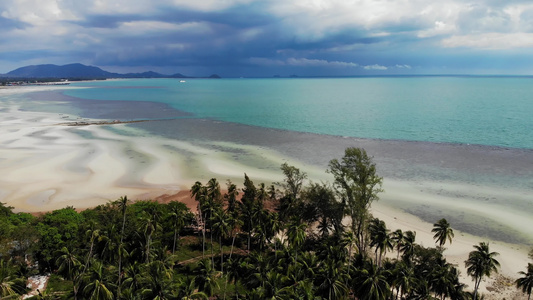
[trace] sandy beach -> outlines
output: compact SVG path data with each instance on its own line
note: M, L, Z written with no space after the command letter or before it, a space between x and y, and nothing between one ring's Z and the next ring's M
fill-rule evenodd
M306 171L312 181L332 181L325 171L329 159L343 156L343 149L350 145L363 147L373 156L384 179L384 191L380 201L373 205L373 214L386 222L389 229L413 230L417 232L417 242L424 246L435 246L431 233L432 223L445 216L455 230L455 239L445 252L448 259L460 267L464 282L473 286L464 269L464 261L475 244L489 240L491 250L501 253L498 259L502 266L500 273L506 277L513 278L528 265L527 252L533 242L531 231L533 227L530 171L533 161L531 151L481 150L475 147L445 146L428 149L429 145L394 141L364 141L339 137L321 137L319 145L314 145L316 136L272 130L267 140L252 137L268 130L250 127L241 133L242 126L231 124L218 124L214 121L196 120L166 121L181 127L169 127L169 133L158 136L150 134L150 127L164 125L156 121L133 124L106 124L79 126L66 126L71 122L91 122L88 118L66 113L31 111L16 97L22 93L60 89L69 87L27 87L0 89L0 199L18 211L37 212L62 208L70 205L80 209L91 207L115 200L124 195L131 199L154 199L163 195L183 194L197 180L206 181L214 176L222 183L229 179L240 185L245 171L256 184L263 182L268 184L282 180L279 165L285 161ZM482 292L502 298L503 285L491 279L484 283ZM501 188L479 174L496 171L514 183L503 182ZM515 300L514 287L507 285L504 297ZM458 174L467 174L464 179L446 180ZM482 163L497 155L499 159L487 165ZM464 155L463 162L452 160L454 155ZM234 137L224 137L225 132L235 129ZM404 167L415 162L421 167ZM180 133L194 138L180 139ZM513 206L505 205L509 200L515 201ZM514 167L512 177L506 172ZM512 165L501 169L499 164ZM54 105L60 105L63 100L59 99Z

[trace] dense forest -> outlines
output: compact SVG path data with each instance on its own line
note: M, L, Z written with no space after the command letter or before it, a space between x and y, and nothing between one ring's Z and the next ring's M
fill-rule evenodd
M280 166L285 180L268 186L264 184L255 185L245 173L242 189L229 180L223 188L215 178L206 183L196 182L191 188L191 197L197 201L197 211L191 212L184 203L172 202L164 204L151 201L130 202L126 196L112 202L79 212L70 207L35 216L27 213L14 213L13 208L0 203L0 299L18 299L27 292L26 282L31 275L45 274L50 276L47 287L29 299L432 299L482 299L478 292L479 282L499 271L498 253L491 252L487 243L476 244L464 264L475 285L468 287L460 281L457 267L447 262L444 255L446 243L452 243L454 234L450 224L444 219L438 220L433 227L436 248L426 248L416 243L416 231L389 230L385 223L371 215L370 208L381 192L382 178L377 175L375 164L363 149L347 148L343 158L330 160L328 172L335 178L333 183L308 183L306 174L287 164ZM530 296L533 285L533 264L529 263L514 284Z

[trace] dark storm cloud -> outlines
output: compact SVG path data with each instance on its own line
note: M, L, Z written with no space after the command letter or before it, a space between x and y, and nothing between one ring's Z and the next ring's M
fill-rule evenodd
M28 0L24 3L14 0L0 2L0 25L4 29L3 40L0 44L0 60L3 66L38 62L63 64L77 61L100 66L145 70L151 66L179 70L184 67L201 70L215 69L234 74L239 70L260 74L276 71L300 72L304 75L315 75L320 72L331 74L354 74L408 72L431 72L442 69L464 72L483 69L483 62L488 70L499 65L503 73L512 72L496 61L521 52L520 58L526 58L528 51L533 45L532 5L527 1L495 1L489 0L467 3L457 0L432 1L420 0L390 1L382 5L375 1L359 1L355 4L347 1L269 0L186 1L182 0L119 0L106 2L89 0L68 1ZM533 67L530 63L522 63L521 72Z

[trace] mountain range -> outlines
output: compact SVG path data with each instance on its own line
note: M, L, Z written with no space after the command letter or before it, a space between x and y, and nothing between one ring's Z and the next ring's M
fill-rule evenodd
M125 73L127 74L114 73L106 71L94 66L89 66L77 63L59 66L51 64L33 65L22 67L9 72L5 74L0 74L1 77L18 78L54 78L77 79L96 79L119 78L191 78L179 73L167 75L151 71L140 73ZM218 75L214 74L208 77L211 78L220 78Z

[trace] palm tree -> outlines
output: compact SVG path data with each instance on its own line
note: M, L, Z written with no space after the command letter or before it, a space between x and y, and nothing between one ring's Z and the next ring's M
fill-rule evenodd
M346 284L350 278L345 266L342 260L338 260L333 256L329 256L320 266L317 276L318 280L316 281L321 283L318 287L317 293L321 295L325 299L344 299L348 293L349 290Z
M212 231L214 231L219 241L219 245L221 265L221 273L223 273L223 250L222 239L227 237L230 233L231 229L229 220L230 216L229 216L221 209L217 209L213 214L213 226Z
M447 263L445 259L441 259L439 263L435 267L429 277L430 285L432 291L438 296L440 296L441 300L446 299L444 298L453 294L455 287L455 275L458 274L457 271L452 271L455 269L451 264Z
M207 199L207 192L206 187L202 185L200 181L196 181L194 185L191 188L191 194L195 199L198 203L197 208L199 220L198 221L199 226L201 226L202 230L202 257L205 257L205 234L206 218L203 211L205 207Z
M90 248L89 252L87 256L86 262L83 273L88 267L93 255L93 251L95 242L96 239L97 241L100 237L100 230L98 229L88 229L86 233L87 236L90 236Z
M393 243L394 247L395 246L397 253L397 260L399 259L400 251L404 243L405 237L405 235L401 229L397 229L397 230L391 233L391 237L390 238Z
M243 195L239 204L240 215L243 222L243 226L247 233L247 250L250 251L251 245L251 238L255 225L254 221L256 210L256 202L257 190L253 183L245 173L244 187L243 190Z
M123 242L124 234L126 219L126 213L128 202L127 196L123 196L125 197L120 197L117 201L118 206L121 211L122 215L122 226L121 230L120 241L118 249L119 254L118 269L118 281L117 298L120 298L121 291L122 269Z
M500 265L498 261L493 257L500 255L496 252L489 252L489 244L481 241L479 245L474 245L475 251L470 252L468 259L464 262L467 269L467 273L473 278L475 283L474 290L473 299L477 299L477 292L480 283L484 275L485 276L490 277L492 272L497 272L497 269Z
M442 218L436 223L433 226L432 232L436 234L433 237L435 240L439 245L441 247L445 244L446 240L449 240L450 244L452 243L452 238L454 237L454 233L453 230L450 226L446 219Z
M399 261L396 265L393 274L393 283L397 290L396 298L398 298L398 293L401 288L401 297L406 294L409 294L413 288L417 285L418 281L413 268L409 266L403 261Z
M124 290L129 290L135 292L140 289L143 284L143 278L142 269L143 265L136 261L124 267L124 280L121 284L124 286Z
M215 277L215 270L211 264L211 260L207 259L202 259L198 264L197 268L194 271L195 276L194 281L196 286L200 292L204 292L208 296L212 296L214 289L218 287L218 284Z
M143 282L143 287L141 293L144 299L164 300L169 299L174 299L173 294L173 289L174 285L170 281L174 272L166 268L165 264L161 261L155 261L146 265L147 269Z
M107 283L104 264L98 261L93 261L90 269L83 279L85 285L82 292L86 295L87 299L110 300L114 299L114 296L110 289L110 284Z
M178 240L178 234L184 225L184 221L185 211L182 206L178 205L178 203L175 203L177 204L171 206L170 211L171 216L174 229L174 231L172 253L173 254L175 253L177 238Z
M414 253L416 236L416 232L411 231L407 231L403 233L405 234L402 246L400 248L400 252L401 250L403 254L402 257L405 261L409 261L413 255Z
M16 269L14 265L11 260L0 259L0 299L18 299L25 290L25 284L26 280L16 274Z
M307 226L306 224L301 222L297 217L293 217L291 221L288 225L287 232L288 239L291 247L295 250L295 259L298 260L298 252L300 247L303 243L305 241L306 235L305 231Z
M58 265L58 270L59 274L62 274L65 278L69 280L73 280L79 270L81 263L73 253L69 251L67 247L64 247L56 252L56 256L58 256L56 260L56 265Z
M389 271L379 268L375 264L366 262L365 267L358 271L354 283L355 286L358 286L356 293L358 299L365 300L386 300L390 293L390 287L387 281L387 276Z
M184 300L204 299L207 300L208 296L203 292L196 291L195 283L192 277L187 277L186 279L180 282L178 290L178 295L177 299Z
M389 235L388 230L384 221L375 218L371 220L369 227L369 231L371 239L371 245L376 247L375 254L376 252L376 260L380 268L381 264L382 257L386 252L388 250L393 249L392 241ZM379 252L379 260L378 257L378 250Z
M519 278L515 281L516 286L520 289L521 288L523 292L528 294L528 300L530 299L533 288L533 264L528 262L527 273L522 271L518 273L524 276Z
M161 225L159 224L159 220L158 212L154 211L151 214L144 211L141 219L141 223L142 229L144 233L146 241L145 248L145 254L146 258L145 262L148 263L150 262L150 253L152 241L152 237L157 230L157 229L161 229Z

